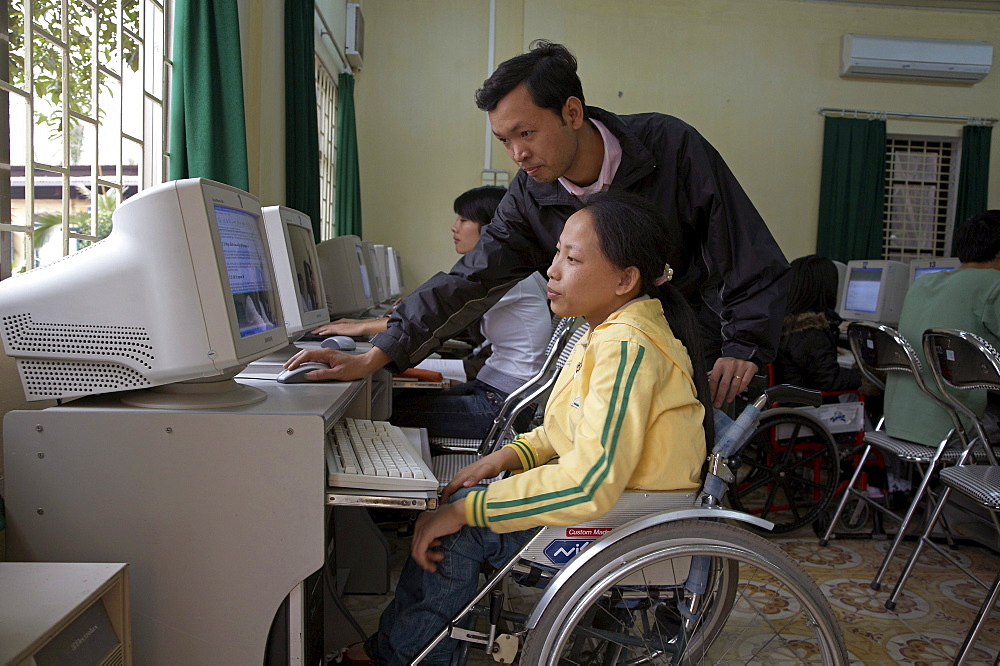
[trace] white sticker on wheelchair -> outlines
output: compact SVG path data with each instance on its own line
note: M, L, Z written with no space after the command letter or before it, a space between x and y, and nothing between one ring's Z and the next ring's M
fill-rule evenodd
M544 548L543 552L552 563L560 565L566 563L579 553L583 548L594 541L594 539L555 539Z

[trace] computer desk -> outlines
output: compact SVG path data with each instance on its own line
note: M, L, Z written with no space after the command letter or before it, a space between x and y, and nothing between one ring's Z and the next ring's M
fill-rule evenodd
M324 565L327 543L326 518L330 503L364 506L366 492L327 488L324 451L326 431L343 416L370 418L370 381L285 385L266 380L239 379L268 393L266 401L242 407L197 411L156 410L123 406L113 394L86 398L41 411L10 411L3 422L8 559L15 561L128 562L131 574L133 654L137 664L261 664L269 629L284 599L291 598L290 636L304 619L302 582ZM417 509L437 503L434 493L413 493L408 499L367 494L372 499ZM299 646L289 651L294 663Z

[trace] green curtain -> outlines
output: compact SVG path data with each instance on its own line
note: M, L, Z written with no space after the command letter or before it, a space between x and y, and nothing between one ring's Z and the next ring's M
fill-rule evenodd
M203 177L229 184L245 191L249 186L238 13L236 0L176 0L174 21L173 72L170 115L170 157L169 174L171 179Z
M882 255L882 248L885 171L886 125L884 120L827 117L825 123L817 244L817 253L830 259L845 262L857 259L879 259Z
M314 0L285 0L285 138L286 205L310 216L316 242L321 241L319 143L315 78L314 15Z
M966 125L963 130L962 151L960 166L955 219L955 230L972 217L988 210L987 194L988 186L992 127L984 126Z
M361 199L354 99L354 75L345 72L339 75L338 84L338 99L336 148L337 152L335 208L336 232L337 236L351 234L362 237Z

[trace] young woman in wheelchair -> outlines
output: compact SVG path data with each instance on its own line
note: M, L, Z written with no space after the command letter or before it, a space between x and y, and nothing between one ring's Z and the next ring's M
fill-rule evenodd
M698 489L706 453L706 429L712 433L706 374L693 315L680 293L668 283L673 271L665 263L667 244L659 211L640 198L610 192L596 195L566 222L548 276L548 297L557 316L584 316L592 331L575 348L548 400L543 425L460 471L443 492L441 509L422 514L416 523L410 558L402 571L395 597L383 613L377 633L344 654L344 663L406 663L475 593L483 561L498 567L511 558L540 525L571 525L595 519L609 511L626 488L654 491ZM444 640L423 663L448 663L457 641ZM483 489L472 489L477 483L508 470L516 473Z

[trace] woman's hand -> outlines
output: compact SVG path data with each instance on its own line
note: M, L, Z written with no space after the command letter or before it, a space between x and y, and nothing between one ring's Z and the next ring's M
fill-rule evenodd
M505 447L464 467L457 472L451 481L442 492L441 499L442 503L446 502L450 496L460 489L474 486L486 479L490 479L508 470L520 469L521 465L520 460L511 448Z
M445 556L443 552L434 549L441 545L441 537L457 532L466 524L464 504L464 497L452 503L443 505L435 511L421 513L416 522L411 547L411 555L416 563L426 571L435 572L437 568L437 563L443 560Z

